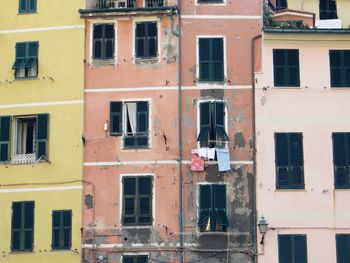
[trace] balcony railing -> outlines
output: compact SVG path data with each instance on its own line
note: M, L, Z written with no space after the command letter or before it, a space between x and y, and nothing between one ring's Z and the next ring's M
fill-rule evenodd
M34 153L32 154L14 154L12 157L11 162L15 164L24 164L35 163L36 161L36 154Z
M165 0L95 0L95 8L103 8L101 9L110 8L133 8L152 7L160 7L165 6Z

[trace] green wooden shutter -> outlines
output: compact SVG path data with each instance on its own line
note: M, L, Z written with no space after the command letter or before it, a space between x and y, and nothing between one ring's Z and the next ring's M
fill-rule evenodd
M22 222L23 221L22 216L22 203L20 202L13 202L12 205L12 218L11 231L12 235L11 236L11 251L17 251L21 250Z
M23 68L27 61L27 44L25 43L16 43L16 58L14 63L12 67L13 70L15 70Z
M110 135L121 135L122 133L122 123L123 103L121 102L110 102Z
M19 0L19 8L18 12L20 13L24 13L27 12L27 4L28 4L27 0Z
M288 161L289 157L288 156L288 137L286 133L275 133L275 151L276 173L276 187L277 189L282 188L287 188L289 184L289 178Z
M28 7L28 11L31 12L35 12L36 10L36 0L29 0Z
M291 185L296 187L300 187L304 185L303 161L303 149L302 138L302 134L298 133L291 133L290 135L289 133L290 153L290 167L291 167L290 171L290 175Z
M123 225L135 225L137 222L137 211L136 213L137 205L137 199L136 201L137 193L137 185L136 178L134 177L123 177Z
M11 249L13 251L30 251L33 249L34 231L34 202L32 201L24 202L12 202L12 226Z
M350 188L349 162L350 152L350 133L334 133L332 137L333 141L333 154L334 172L335 188L337 189L346 188Z
M138 221L140 225L148 225L152 223L152 177L148 176L139 176L141 177L137 177L138 195L138 199L140 199L136 202L139 204L138 207Z
M198 225L200 229L200 231L207 231L208 222L210 217L211 212L212 202L211 186L209 185L200 185L199 190L199 216ZM210 229L211 231L211 226Z
M223 42L223 38L212 38L214 39L210 39L211 43L211 59L210 76L210 80L215 81L224 81L224 57Z
M293 256L292 249L292 239L291 235L279 235L278 238L278 251L279 263L294 263L292 260L292 254Z
M208 38L200 38L199 41L199 80L202 81L209 81L210 79L210 72L209 74L210 68L210 39Z
M49 114L39 114L37 117L37 134L36 149L37 159L41 158L42 157L47 160L48 160L48 143L49 123Z
M24 249L27 250L31 251L33 249L34 233L34 202L30 201L31 202L24 202Z
M350 261L350 234L337 234L336 237L336 247L337 263L349 263Z
M227 134L225 130L225 106L224 102L214 102L214 124L215 128L214 128L216 137L215 135L214 138L218 137L223 141L229 141L228 135Z
M10 143L11 123L11 116L0 116L0 162L6 162L10 161Z
M210 108L211 103L209 102L202 102L204 103L200 103L199 107L200 113L199 112L200 116L199 135L196 141L200 141L202 145L203 146L207 146L210 138L209 133L210 135L211 125L211 112Z
M227 213L226 208L226 185L213 185L213 194L214 204L216 219L218 219L220 224L223 227L220 229L216 229L216 231L226 231L226 228L228 225Z
M291 50L287 50L286 52L287 70L286 75L287 73L287 85L293 87L298 87L300 86L300 82L299 55L299 50L295 49Z
M139 147L147 147L149 144L149 103L147 102L137 102L136 108L137 112L137 123L136 128L137 132L137 136L136 141L137 139L136 146Z
M274 76L274 85L277 87L300 87L300 80L299 57L299 50L295 49L274 49L273 52Z
M294 262L297 263L307 263L307 245L306 236L304 235L293 235L294 247Z

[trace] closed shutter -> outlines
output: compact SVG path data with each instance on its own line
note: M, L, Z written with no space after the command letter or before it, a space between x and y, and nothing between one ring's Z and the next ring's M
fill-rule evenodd
M10 159L10 141L11 121L11 116L1 116L0 119L0 162L8 162Z
M104 37L105 43L103 53L104 56L103 57L107 59L113 59L114 57L115 50L114 49L115 43L114 45L115 34L114 25L112 24L107 24L105 25L104 26Z
M228 224L227 214L226 207L226 185L213 185L214 205L215 209L216 217L219 221L219 224L215 224L218 226L221 225L221 229L215 229L218 231L225 231Z
M345 188L350 186L349 169L349 154L350 148L348 144L349 144L349 136L350 134L346 133L334 133L332 137L333 137L333 156L335 180L335 188Z
M16 43L16 58L14 63L12 67L13 70L15 70L19 69L24 68L25 65L27 61L27 54L26 49L27 51L27 47L26 43Z
M110 102L110 135L121 135L122 133L122 109L123 105L122 102Z
M349 263L350 261L350 234L337 234L336 237L336 249L337 259L337 263Z
M29 0L29 4L28 8L29 12L35 12L36 10L36 0Z
M293 256L292 249L292 236L290 235L279 235L278 238L278 243L279 263L294 263L292 260L292 254Z
M37 142L36 149L37 159L39 159L43 157L44 159L48 160L48 143L49 123L49 114L39 114L37 117Z
M283 188L287 187L289 183L288 159L288 137L286 133L276 133L275 136L275 151L276 173L276 187L279 188Z
M199 41L199 77L200 81L209 81L210 79L210 39L208 38L200 38Z
M198 139L196 140L201 142L202 146L207 146L210 136L209 136L211 128L211 113L210 108L211 103L209 102L202 102L204 103L200 103L200 108L199 106L200 114L200 129Z
M146 23L147 29L147 42L146 40L147 48L146 48L148 55L147 53L147 57L155 57L158 55L157 38L157 23L151 22L153 23Z
M224 102L214 102L214 122L215 128L216 138L218 137L223 141L229 141L228 135L227 134L225 130L225 106Z
M274 85L277 87L299 87L300 85L299 50L295 49L274 49L273 52L274 74Z
M136 189L136 178L134 177L123 177L123 225L130 225L135 224L137 223L136 218L136 211L137 205L136 194L137 196Z
M295 235L293 236L294 240L294 262L292 263L307 263L307 245L306 236L302 235Z
M302 134L296 133L292 133L289 135L290 139L290 149L291 157L290 155L291 167L290 175L291 177L291 184L294 185L302 185L304 184L303 167L303 153L302 138Z
M138 202L139 203L138 210L138 214L139 216L138 221L140 225L151 224L152 222L152 177L147 176L141 176L137 178L138 192L139 199Z
M137 133L138 133L136 145L139 147L147 147L149 144L149 103L147 102L137 102Z
M211 186L209 185L200 185L199 192L199 217L198 224L200 228L201 231L210 231L212 222L209 221L210 216L211 212L211 202L212 204L211 195L212 197L211 190Z
M93 32L93 58L95 59L99 59L103 58L103 25L94 25Z
M199 77L200 81L224 81L224 57L223 42L223 38L199 38Z
M19 13L23 13L27 12L27 0L19 0Z

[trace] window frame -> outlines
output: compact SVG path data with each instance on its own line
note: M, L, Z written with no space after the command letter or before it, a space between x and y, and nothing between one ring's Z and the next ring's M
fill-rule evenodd
M335 190L336 189L350 189L350 139L350 132L334 132L332 133L332 137L333 165L334 185ZM345 161L345 165L343 167L347 172L348 180L347 184L343 185L338 184L337 175L336 170L337 172L337 166L339 166L335 164L336 160L335 159L336 154L335 147L335 136L338 135L342 135L345 142L344 149L345 147L345 153L346 153L344 157Z
M350 79L348 84L344 79L346 76L346 70L349 70L350 72L350 65L348 66L344 65L345 57L345 52L349 53L349 57L350 55L350 49L341 49L337 50L335 49L330 49L329 52L329 60L330 80L330 87L335 89L338 88L350 88ZM341 60L342 64L341 66L333 66L332 63L332 53L336 53L334 52L340 52L341 56ZM342 83L339 85L334 85L333 80L333 73L332 73L334 68L335 68L341 71L340 82Z
M155 223L156 213L156 205L155 201L156 197L156 192L155 190L156 186L155 177L156 179L155 174L151 173L140 173L136 174L121 174L120 177L120 199L119 201L121 205L119 206L120 220L120 226L126 229L130 228L137 229L151 228L153 227ZM151 180L151 203L150 201L151 206L152 206L150 210L151 214L150 216L151 222L150 224L141 224L137 223L129 224L124 224L123 220L124 218L124 209L125 205L124 196L124 178L135 178L138 180L142 177L149 177ZM135 209L139 210L139 207L135 208ZM137 192L136 195L137 197Z
M71 209L66 209L64 210L52 210L52 233L51 231L52 236L52 240L51 244L52 250L70 250L72 246L72 226L73 214ZM67 247L59 245L60 246L55 246L54 243L55 234L54 233L57 228L60 232L59 236L60 240L60 243L62 243L62 238L64 241L65 234L65 230L69 229L70 230L69 235L69 246ZM63 225L63 217L65 212L68 212L70 215L70 226L68 227ZM60 225L59 227L55 227L54 224L54 213L60 213ZM63 236L60 235L64 234L63 235Z
M301 190L305 189L305 171L304 164L305 160L304 155L304 137L302 132L275 132L274 135L274 139L275 161L275 171L276 189L281 190ZM292 175L293 168L298 168L299 166L297 165L293 165L292 162L291 158L292 154L291 143L291 135L300 135L301 137L301 150L302 164L300 167L301 169L301 178L302 182L299 184L293 184L293 173ZM288 155L287 165L278 165L278 157L277 136L280 135L286 135L287 137L287 152L288 150L287 157ZM287 168L288 172L288 177L287 182L288 180L288 185L282 187L279 183L279 171L280 167L284 167Z
M211 87L214 85L216 85L222 88L222 86L226 86L227 84L227 50L226 35L196 35L196 84L199 85L203 86L208 85ZM213 39L215 38L222 38L223 42L223 80L217 81L213 80L215 81L210 80L208 81L204 80L200 80L200 43L199 45L200 39Z
M90 50L89 54L90 58L90 65L97 64L109 64L116 65L118 62L118 48L117 50L118 44L118 20L96 20L96 21L90 23L90 40L91 38L90 45ZM113 47L114 49L114 53L113 58L94 58L94 26L97 25L101 25L105 24L114 25L114 43Z
M11 252L32 252L34 249L34 245L35 225L35 201L14 201L12 202L11 211L12 215L11 216L11 242L10 249L11 247ZM31 228L26 228L25 225L25 204L27 204L28 203L32 203L33 205L33 223ZM19 230L18 229L14 230L13 223L14 212L13 208L14 204L21 204L21 226ZM20 231L20 248L21 246L24 248L15 249L13 248L14 236L14 232L16 231ZM25 247L25 241L24 232L27 231L31 231L31 248L27 249Z
M299 237L305 238L305 252L306 254L305 263L308 263L308 244L307 235L305 234L278 234L277 240L278 246L278 261L279 263L283 263L285 262L281 262L280 246L281 246L280 242L280 238L284 236L289 236L291 241L291 248L290 246L291 252L291 256L292 262L290 263L297 263L300 261L295 261L295 238L297 237L301 238Z
M288 0L276 0L276 5L275 9L277 10L281 10L288 9ZM285 1L285 6L281 5L282 4L281 1Z
M205 100L199 100L198 99L196 108L197 110L197 131L196 135L197 148L201 148L200 141L197 141L197 139L199 136L201 129L200 130L201 124L201 115L200 104L203 103L210 102L208 103L221 102L224 104L224 114L225 114L224 118L225 126L224 124L225 131L228 137L229 137L228 126L228 103L227 99L222 100L214 99L209 99ZM224 146L224 147L221 148L228 148L228 141L225 141L223 142Z
M32 0L23 0L25 1L26 1L26 8L25 10L21 8L21 2L22 0L19 0L18 7L18 14L32 14L37 12L37 0L33 0L34 2L34 8L32 9L30 9L30 1Z
M131 54L133 59L132 60L134 64L143 63L160 63L162 54L161 49L161 31L162 27L161 26L161 22L159 17L155 17L149 16L151 17L143 17L141 18L137 17L133 18L133 30L132 34L133 34L132 48L132 52ZM142 23L156 23L157 27L157 46L156 44L157 52L157 56L153 57L149 57L139 58L136 55L136 34L137 24L141 24Z
M335 0L324 0L327 1L325 4L327 7L327 9L321 10L321 4L322 0L320 0L319 3L319 19L322 20L331 20L338 19L337 1ZM330 2L329 1L334 1L335 3L335 10L331 10L330 6ZM334 13L335 17L336 18L330 18L332 13ZM326 16L325 17L323 16L322 15L322 14ZM326 14L328 15L325 15Z
M300 51L299 49L291 48L273 48L272 51L272 59L274 87L277 88L300 88L301 84L300 65L301 67L300 58ZM297 69L298 77L296 85L294 85L291 82L290 74L288 73L289 74L285 73L292 68L293 68L297 67L292 65L287 64L288 51L291 52L293 51L297 51L297 55L298 63ZM285 62L283 66L281 65L276 65L275 62L275 53L278 51L283 51L284 53L284 58ZM283 83L279 84L280 83L276 83L277 68L282 68L283 70L284 75L284 79Z
M228 195L229 197L228 190L229 188L227 183L220 182L214 183L210 183L204 182L206 183L198 183L197 191L198 195L197 198L197 220L196 224L197 226L197 230L201 235L211 233L223 233L228 232L228 229L230 225L229 218L229 200ZM217 230L201 231L201 227L200 227L199 223L201 216L201 188L203 186L210 186L210 193L211 199L213 196L213 187L211 187L215 185L219 186L223 186L225 187L226 201L226 207L225 209L227 224L226 226L221 225L223 229L225 227L225 230ZM217 208L212 207L210 209L215 209ZM208 216L211 218L212 214ZM212 199L211 202L212 203Z
M26 41L24 42L16 42L15 51L15 62L13 66L12 65L12 69L14 72L14 80L23 80L38 79L39 73L39 41ZM17 50L19 45L23 45L24 43L25 47L25 56L23 57L19 57L26 61L30 59L35 59L35 64L31 67L25 68L23 65L22 67L18 69L14 69L15 63L16 63L18 58L17 55ZM29 46L32 44L36 44L36 57L34 56L29 56ZM35 67L36 72L36 76L29 76L29 70ZM17 76L17 71L19 71L20 70L24 70L24 76L22 77Z
M147 257L147 261L146 262L148 263L150 259L150 255L145 253L123 253L122 255L121 262L124 263L124 258L127 257L134 257L133 262L133 263L137 263L137 258L140 257Z
M22 119L35 119L35 125L34 129L37 129L37 115L28 115L24 116L13 116L14 129L13 140L13 145L12 154L15 155L19 155L24 153L19 153L17 152L18 144L18 134L19 130L18 125L18 121ZM33 146L33 153L31 154L36 154L36 148L37 147ZM36 137L33 136L33 145L35 141L36 143Z

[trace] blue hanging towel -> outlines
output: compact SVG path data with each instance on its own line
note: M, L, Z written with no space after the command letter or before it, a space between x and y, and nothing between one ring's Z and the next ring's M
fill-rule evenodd
M217 148L216 151L218 163L219 171L220 172L226 171L230 171L231 170L230 163L229 149L225 149Z

